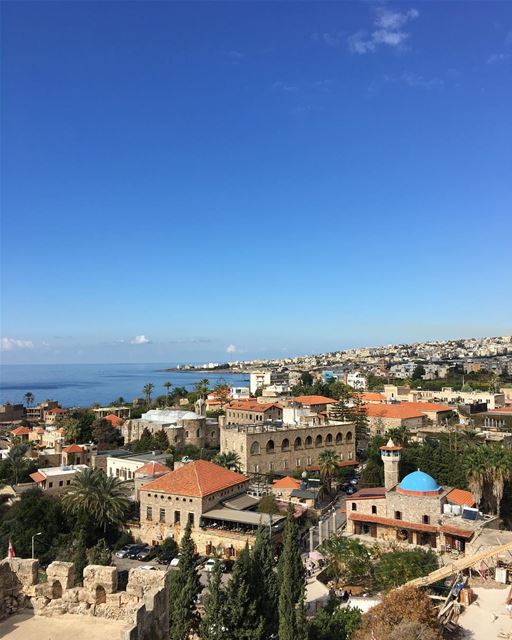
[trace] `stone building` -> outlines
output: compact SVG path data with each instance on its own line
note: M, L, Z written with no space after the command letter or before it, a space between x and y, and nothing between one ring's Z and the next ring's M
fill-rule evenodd
M398 470L400 458L401 447L395 445L391 439L386 446L381 447L381 453L385 468L385 487L363 488L347 499L347 535L360 535L388 541L426 546L442 551L454 549L464 551L466 543L472 540L476 533L484 527L498 527L498 517L482 516L473 507L476 501L470 492L450 487L442 487L429 475L419 470L408 474L399 482Z
M228 555L242 548L246 542L253 543L258 525L269 523L269 516L251 511L258 501L247 494L250 479L242 474L231 471L205 460L196 460L180 467L140 487L140 527L136 535L144 542L158 544L168 537L172 537L179 542L188 521L192 528L192 536L199 552L209 555L215 548L218 552ZM273 532L278 532L284 519L282 516L273 516Z
M356 464L355 447L355 428L353 422L327 422L320 424L301 424L289 425L274 423L257 425L245 424L221 425L221 452L235 452L240 456L242 470L247 473L265 473L275 471L289 471L314 467L318 465L319 454L326 449L334 449L339 456L340 464Z
M141 415L141 419L130 419L125 421L120 430L126 444L139 439L146 428L152 434L162 430L166 433L170 444L178 449L188 445L193 445L199 448L208 447L219 447L219 430L216 422L210 421L194 412L174 409L153 409Z
M453 415L454 408L446 405L423 402L404 402L391 404L377 403L369 403L364 405L369 424L370 432L372 436L385 434L389 429L402 427L406 427L414 433L429 424L440 424Z
M225 408L225 417L221 422L225 424L261 424L267 421L282 420L283 410L281 405L275 402L259 402L254 398L249 400L236 400L229 403Z

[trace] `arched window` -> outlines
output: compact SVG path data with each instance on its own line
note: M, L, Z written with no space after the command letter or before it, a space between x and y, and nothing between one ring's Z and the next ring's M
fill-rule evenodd
M284 451L288 451L290 447L290 443L288 438L285 438L282 442L281 447L283 452Z
M253 442L250 449L250 453L253 455L261 454L260 453L260 446L258 442Z
M333 439L332 434L328 433L325 439L325 444L332 444Z
M188 439L189 437L189 432L187 431L185 431L185 439Z
M350 431L348 431L346 435L346 442L352 442L353 436L352 432Z
M321 435L317 435L315 441L315 445L316 447L320 447L322 444L322 437Z
M342 434L337 432L335 441L337 445L342 443L343 439Z
M54 599L61 598L63 593L63 590L62 585L60 581L57 580L53 582L52 587L52 598Z
M275 448L274 442L273 440L269 440L266 445L266 452L269 453L273 453Z
M305 440L305 446L308 447L312 446L312 438L311 436L307 436Z
M302 448L302 441L300 437L297 437L294 442L294 449L296 450L300 448Z

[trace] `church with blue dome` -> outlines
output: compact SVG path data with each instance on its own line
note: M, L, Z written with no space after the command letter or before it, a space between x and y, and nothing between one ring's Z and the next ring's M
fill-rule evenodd
M466 545L480 528L489 522L488 518L483 519L476 508L474 497L470 492L451 487L443 487L430 475L419 469L408 474L399 481L399 465L401 457L401 448L390 439L386 445L381 448L381 457L384 464L385 487L363 488L347 499L347 535L357 535L399 543L425 546L439 551L464 550Z

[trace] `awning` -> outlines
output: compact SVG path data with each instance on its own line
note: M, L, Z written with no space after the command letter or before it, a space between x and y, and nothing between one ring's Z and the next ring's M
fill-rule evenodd
M438 529L434 526L425 524L381 517L375 515L352 513L349 514L349 519L357 522L361 522L371 524L380 524L386 526L390 526L394 528L411 530L432 533L437 533Z
M222 508L220 509L214 509L203 514L203 518L208 519L256 526L263 525L268 525L270 521L270 515L265 513L258 513L250 511L238 511L228 508ZM277 515L272 515L272 524L276 524L285 519L285 516Z
M230 499L222 502L223 506L235 510L242 510L249 509L256 506L259 502L259 499L245 493Z
M41 473L38 471L31 474L30 475L30 479L31 477L33 481L37 483L42 482L46 480L46 476L45 476Z

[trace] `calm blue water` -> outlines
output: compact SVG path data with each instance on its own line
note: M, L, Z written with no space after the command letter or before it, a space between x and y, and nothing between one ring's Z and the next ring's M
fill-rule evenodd
M173 365L165 364L106 364L56 365L0 365L0 402L22 402L24 394L29 391L35 395L35 403L49 399L57 400L64 406L89 406L95 403L107 404L122 396L127 402L144 395L142 390L145 384L150 383L155 385L153 397L167 393L161 384L169 380L175 386L182 386L191 390L196 382L207 377L211 388L221 383L244 386L248 386L249 378L246 374L166 372L160 370Z

